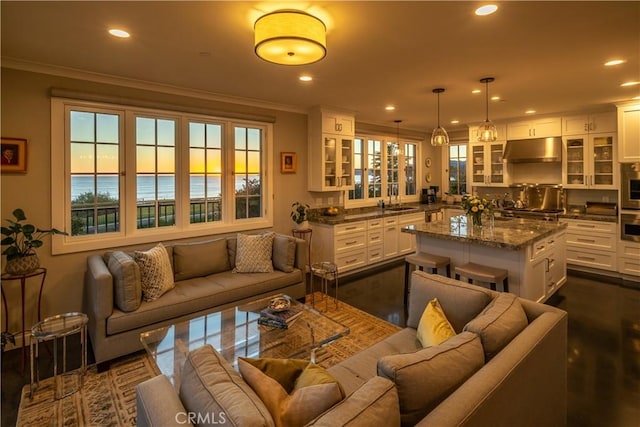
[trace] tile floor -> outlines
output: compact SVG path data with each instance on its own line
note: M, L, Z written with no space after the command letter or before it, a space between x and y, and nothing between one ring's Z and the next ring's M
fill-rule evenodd
M634 287L622 286L600 277L579 275L571 273L567 283L548 303L568 311L569 315L568 352L568 399L569 405L568 427L640 427L640 411L640 285L636 283ZM404 268L402 264L394 264L388 267L371 271L366 274L341 280L338 294L341 300L395 324L404 326L405 318L402 293ZM28 384L28 371L20 375L20 350L13 350L2 355L2 426L15 426L20 393L23 384ZM70 352L80 344L70 339Z

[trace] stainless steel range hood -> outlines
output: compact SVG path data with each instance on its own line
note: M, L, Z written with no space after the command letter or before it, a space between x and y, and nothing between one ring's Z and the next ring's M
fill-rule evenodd
M560 137L543 138L520 140L511 140L507 142L504 154L504 158L510 163L528 163L551 162L560 162L562 154L562 141Z

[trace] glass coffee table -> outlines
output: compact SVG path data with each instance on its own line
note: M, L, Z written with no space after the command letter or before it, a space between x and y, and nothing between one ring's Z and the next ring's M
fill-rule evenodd
M176 389L180 387L180 374L188 352L207 344L212 345L228 362L237 368L237 357L299 358L314 361L315 350L349 333L349 328L333 320L314 309L284 295L275 295L270 297L258 300L175 324L142 333L140 339L145 349L154 361L156 370L170 379ZM284 297L290 300L292 308L300 309L302 313L290 322L287 329L280 329L257 324L261 310L265 309L274 297Z

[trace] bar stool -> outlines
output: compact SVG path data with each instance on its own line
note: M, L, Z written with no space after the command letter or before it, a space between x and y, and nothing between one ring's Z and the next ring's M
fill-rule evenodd
M468 278L468 283L472 283L475 281L489 282L491 290L496 290L496 286L498 282L502 282L504 292L508 292L508 270L486 266L474 263L468 263L461 266L456 266L454 270L456 280L459 280L461 276Z
M432 274L438 274L438 268L446 268L446 276L451 278L450 267L450 258L417 251L416 253L405 257L405 267L404 290L404 303L406 308L408 302L410 266L415 265L419 270L424 271L424 268L430 268Z

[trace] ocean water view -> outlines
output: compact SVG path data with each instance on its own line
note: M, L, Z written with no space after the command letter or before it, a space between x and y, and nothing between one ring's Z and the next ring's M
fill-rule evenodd
M156 186L155 177L151 176L138 176L136 181L137 189L137 200L155 200L156 196ZM94 176L71 176L71 199L74 200L82 194L94 192ZM175 178L172 176L158 176L158 200L175 200ZM107 194L113 198L118 198L118 177L114 176L97 176L97 190L99 194ZM190 177L190 199L204 198L205 194L205 176L194 175ZM207 177L207 184L209 197L213 197L218 196L221 192L221 179L218 177Z

